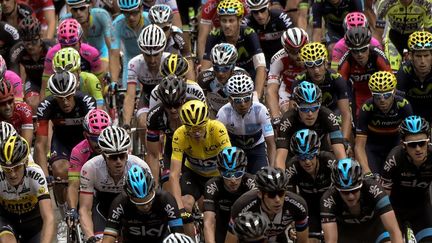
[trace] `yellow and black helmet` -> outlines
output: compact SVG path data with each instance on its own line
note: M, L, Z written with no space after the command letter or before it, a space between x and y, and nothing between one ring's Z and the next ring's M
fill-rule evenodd
M160 72L162 76L166 77L170 75L174 75L180 77L185 77L186 73L188 72L189 66L188 61L183 57L177 54L171 54L166 58L165 58L161 66L161 68Z
M310 61L310 62L315 61L322 58L327 59L328 57L328 53L325 45L321 43L317 42L312 42L306 44L301 48L300 53L301 58L303 62Z
M218 16L232 16L243 17L244 13L244 7L242 3L238 0L223 0L218 4L217 11Z
M386 92L394 90L396 86L397 82L395 75L393 73L386 71L378 71L371 75L371 76L368 83L369 88L371 92Z
M209 120L209 113L207 104L201 101L197 100L190 100L183 105L181 109L180 116L181 119L184 125L191 126L198 126L202 125Z
M418 50L432 50L432 33L431 33L427 31L416 31L409 36L408 42L408 46L409 50L413 51Z
M81 57L78 51L71 47L61 48L55 55L52 61L53 69L57 72L65 70L66 71L74 72L80 69L81 61Z
M12 135L2 142L0 146L0 165L6 167L12 167L27 160L29 153L29 147L27 141L22 137L18 135Z

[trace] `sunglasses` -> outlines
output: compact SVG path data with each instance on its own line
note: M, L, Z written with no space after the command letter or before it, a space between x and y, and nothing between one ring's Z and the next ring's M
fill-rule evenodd
M233 102L237 104L247 103L248 102L252 100L252 95L254 94L251 94L246 96L240 97L232 97L231 95L230 100L231 98Z
M372 92L372 94L373 98L378 99L382 99L386 100L392 97L394 93L394 91L391 91L387 92Z
M420 140L412 141L403 142L406 146L412 148L416 148L417 146L422 147L426 146L428 144L429 140L430 139L424 139Z
M37 37L37 38L30 40L23 40L23 45L26 46L31 46L38 45L40 42L40 37Z
M192 126L186 125L185 128L186 128L186 132L191 133L197 133L197 132L201 133L205 132L206 128L206 124L208 123L204 122L206 123L196 126Z
M59 39L59 43L60 43L62 47L72 46L79 42L79 38L75 37L74 38L66 39Z
M267 196L267 197L272 199L276 197L277 196L279 196L281 198L285 196L286 191L282 190L280 191L270 192L266 192Z
M146 205L152 202L156 194L154 191L153 191L149 199L142 202L137 202L132 199L134 198L130 198L130 201L134 204L139 206L142 205L140 206Z
M350 52L352 52L354 54L362 53L366 52L369 48L369 45L366 45L366 46L359 48L349 48Z
M233 171L231 170L226 170L228 171L224 171L221 173L223 178L226 179L238 179L244 176L245 172L244 170Z
M19 163L11 167L9 167L1 166L2 170L6 173L9 173L16 172L20 169L22 169L20 168L26 164L24 163Z
M57 96L53 95L57 102L70 102L74 97L75 92L66 96Z
M71 11L75 12L79 12L77 11L82 12L86 10L87 10L88 6L87 5L85 6L78 7L72 8L71 7Z
M432 48L432 43L417 43L413 45L412 48L414 50L430 49Z
M254 14L262 13L266 12L268 8L267 7L257 10L252 10L251 13Z
M313 106L298 106L298 110L303 113L307 113L311 112L313 113L319 110L320 109L320 105L317 105Z
M301 161L311 160L314 159L317 154L317 152L311 152L313 153L306 154L302 154L298 155L298 159Z
M133 11L124 11L122 12L125 17L128 18L131 16L136 16L140 14L141 12L140 10L137 10Z
M325 60L325 58L323 58L313 61L304 61L304 65L307 67L311 68L316 66L317 67L318 67L324 64Z
M183 105L183 102L179 102L177 103L167 104L163 104L165 108L169 110L172 109L177 109Z
M357 188L353 190L339 190L340 193L344 195L355 194L360 191L361 187L360 187L358 188Z
M127 157L127 153L120 153L118 154L109 154L105 155L107 156L107 159L115 161L119 159L122 160L126 159Z
M215 72L225 73L231 71L233 69L233 65L214 65L213 67Z

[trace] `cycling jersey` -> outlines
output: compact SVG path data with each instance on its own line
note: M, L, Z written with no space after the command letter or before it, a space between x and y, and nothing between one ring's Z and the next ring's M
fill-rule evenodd
M190 51L186 48L183 31L179 27L172 25L171 28L169 36L167 39L167 43L164 50L166 52L178 54L184 57L190 57L191 55ZM180 45L174 40L177 39L181 39L184 43Z
M284 31L294 26L291 19L286 13L281 10L277 9L269 9L269 19L267 25L260 25L251 14L244 19L244 23L255 30L259 38L262 50L266 57L266 61L267 65L270 65L270 60L273 56L276 53L283 47L281 41L281 37Z
M43 40L41 42L41 50L40 55L38 60L34 60L32 56L26 51L22 42L19 42L12 47L11 51L11 62L16 64L18 68L20 64L24 67L26 76L25 91L26 94L30 92L35 92L39 93L42 83L42 77L44 68L45 58L50 47L54 45L53 41Z
M26 4L22 3L16 3L16 26L13 27L18 28L18 26L17 26L20 22L20 21L28 16L34 15L32 8ZM5 21L5 23L8 19L8 15L4 13L3 13L1 17L1 21Z
M186 80L187 87L186 88L186 99L189 100L194 99L199 100L205 102L206 100L203 89L201 88L199 84L195 82L190 80ZM150 110L157 105L162 103L158 96L157 89L158 91L159 84L155 86L155 87L151 92L149 104L149 110Z
M224 88L224 84L221 83L216 77L213 67L211 68L200 72L197 78L198 83L202 88L206 95L207 101L210 109L216 114L219 109L224 105L229 102L228 98L228 94L226 92ZM233 70L233 75L237 75L244 74L248 75L248 73L242 68L235 66Z
M411 62L406 62L408 63L403 64L397 73L397 90L404 92L404 97L411 103L414 113L428 120L429 122L432 121L432 106L426 105L424 104L431 104L432 100L432 72L427 75L424 81L420 81L416 75L414 71L414 67Z
M331 59L332 57L331 64L331 69L337 71L340 61L344 55L349 50L347 44L346 46L345 40L346 39L342 38L334 45L332 52ZM382 50L383 49L380 42L376 39L373 36L369 44L373 47L376 47Z
M209 0L204 4L202 5L201 10L201 18L200 23L210 25L214 24L212 25L216 28L220 28L220 22L219 17L217 14L217 7L220 1L221 0ZM249 11L249 10L246 5L245 0L240 0L242 3L244 7L244 12L246 16Z
M238 56L237 60L236 65L244 69L253 76L255 76L251 74L255 74L255 70L253 58L255 55L263 53L259 40L258 36L255 31L251 28L246 26L240 26L239 38L235 44L235 46L238 52ZM220 43L227 42L224 35L222 30L219 28L211 31L207 39L203 59L210 61L211 50L215 45Z
M246 173L241 179L241 183L238 188L235 192L231 192L226 189L223 178L219 176L211 179L206 183L206 188L204 194L204 198L203 202L204 208L203 212L209 211L214 212L216 217L215 235L217 243L224 242L230 219L231 207L238 198L245 193L256 188L254 176L248 173Z
M229 229L230 233L234 234L234 220L240 213L249 212L261 214L269 222L268 227L265 233L269 242L288 242L284 233L289 226L294 222L297 233L308 229L308 211L306 203L302 197L294 193L287 191L286 193L281 211L274 216L273 220L270 219L266 213L262 210L261 201L258 196L258 190L251 190L236 200L231 209L231 219L229 225Z
M82 167L87 161L96 155L94 152L87 139L84 139L72 149L70 156L68 172L68 179L69 181L74 180L79 180Z
M156 4L163 4L167 5L171 8L172 12L173 13L177 13L179 12L177 2L176 0L145 0L147 1L143 1L144 11L148 12L148 11L151 7L152 6Z
M14 99L17 101L23 101L24 96L23 93L23 83L20 77L15 72L8 70L7 69L4 75L4 79L10 83L14 88Z
M346 80L342 78L340 74L333 71L334 70L326 69L326 74L325 72L324 80L320 82L313 82L318 85L322 92L322 99L321 104L336 113L338 109L338 101L344 99L348 99L348 86ZM300 83L303 81L308 81L308 82L312 80L309 74L306 72L295 77L295 81L292 87L296 87Z
M99 51L95 48L85 43L81 43L79 51L81 58L81 71L85 71L90 72L97 76L100 80L101 79L100 75L103 75L102 64ZM42 80L48 80L51 75L54 74L53 65L52 61L55 55L61 48L61 44L56 44L48 50L45 60L43 76Z
M383 51L376 47L371 47L369 51L369 57L368 62L364 67L357 63L352 55L348 50L341 59L339 65L338 71L342 76L345 80L349 81L352 86L352 93L354 97L355 109L355 114L357 115L362 105L367 99L371 97L371 93L369 89L368 84L369 79L372 74L378 71L387 71L392 72L390 64Z
M4 59L8 67L13 66L11 61L10 60L10 49L20 40L20 36L18 30L14 27L13 26L6 23L7 22L0 21L0 54Z
M107 45L105 41L106 38L111 39L112 23L111 17L109 13L105 9L99 8L90 8L89 14L88 25L89 26L87 30L83 29L84 33L81 41L89 44L97 49L101 54L101 58L108 60L109 52ZM68 18L72 18L72 13L68 13L60 17L62 21L63 20Z
M246 150L251 149L264 142L266 137L274 136L273 125L272 127L270 116L266 107L259 102L254 101L246 114L242 115L237 112L230 103L227 104L222 107L217 114L217 120L224 124L227 129L232 145Z
M79 90L84 94L92 96L96 101L97 106L99 107L104 105L104 98L102 94L101 85L99 79L93 74L89 72L80 72L80 79ZM45 96L49 96L52 94L51 93L48 88L45 91Z
M104 235L111 236L115 238L121 234L123 240L121 241L126 243L139 242L161 242L170 232L173 233L178 232L183 234L183 224L175 198L170 193L160 190L156 190L154 199L151 203L151 210L147 213L140 211L130 200L129 196L124 192L119 194L114 200L111 205L104 232Z
M172 145L173 149L171 160L182 161L185 157L185 166L197 174L206 177L210 177L219 175L219 171L217 169L217 155L226 147L230 147L231 143L226 128L221 122L214 120L209 120L206 125L206 131L203 139L197 140L189 136L185 125L183 125L174 132Z
M384 229L384 228L379 217L388 212L392 211L392 207L389 198L382 187L373 179L364 179L363 184L360 190L360 197L359 201L361 210L359 215L352 214L341 197L339 192L333 186L325 192L320 201L321 207L321 220L322 224L337 222L338 226L338 242L353 242L357 243L364 242L388 242L383 239L389 237L388 233L385 238Z
M27 103L23 102L16 102L15 101L13 110L12 117L6 121L13 125L13 126L19 134L22 134L22 130L29 129L33 129L32 109Z

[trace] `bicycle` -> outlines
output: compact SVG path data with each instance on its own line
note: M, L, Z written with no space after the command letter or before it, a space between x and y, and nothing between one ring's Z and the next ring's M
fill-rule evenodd
M408 221L403 224L403 238L405 243L417 243L417 241L415 237L415 235Z
M195 241L198 243L205 243L204 230L204 218L203 214L200 210L198 206L198 202L196 202L192 210L192 217L194 221L195 235Z
M67 243L84 243L84 233L83 233L79 222L76 223L71 226L68 226L67 231Z

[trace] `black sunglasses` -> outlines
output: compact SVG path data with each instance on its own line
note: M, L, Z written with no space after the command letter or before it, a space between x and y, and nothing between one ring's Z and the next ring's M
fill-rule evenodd
M267 11L268 8L266 7L258 10L252 10L251 12L252 14L265 13L263 12Z
M430 139L425 139L421 140L414 141L402 142L408 147L412 148L416 148L417 146L422 147L426 146L429 140Z
M81 12L87 10L88 6L80 6L82 7L71 8L71 11L75 12L79 12L77 11Z
M115 161L119 159L122 160L126 159L127 155L127 153L121 153L119 154L108 154L107 157L110 161L111 160Z
M286 191L282 190L281 191L267 192L266 191L267 197L272 199L276 197L277 196L281 197L280 198L285 196Z

